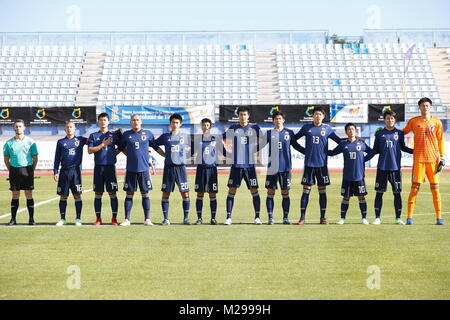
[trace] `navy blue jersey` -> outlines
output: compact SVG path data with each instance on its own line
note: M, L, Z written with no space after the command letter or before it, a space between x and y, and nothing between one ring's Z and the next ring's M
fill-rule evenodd
M116 134L110 131L103 133L100 131L90 134L88 141L88 147L92 148L97 146L101 144L105 138L112 138L113 143L109 146L105 146L101 149L94 153L94 160L96 165L111 165L115 164L117 159L116 156L115 146L120 144L120 140Z
M212 135L207 137L202 134L200 138L200 136L195 137L194 141L192 141L191 147L193 152L196 153L195 163L202 167L217 167L217 154L218 140L216 136Z
M120 145L121 145L121 150L126 150L127 158L126 171L131 172L141 172L149 170L149 146L155 149L158 149L154 142L154 137L151 131L142 129L136 132L133 130L124 131Z
M340 142L337 147L333 150L328 152L328 156L333 156L343 152L344 160L344 167L343 180L350 181L359 181L364 179L365 173L365 168L364 153L369 153L371 150L369 146L364 142L357 140L350 142L349 140L345 140Z
M395 128L392 130L388 130L385 128L376 133L375 140L372 151L366 156L365 161L370 160L375 154L379 154L377 168L381 170L388 171L393 171L400 170L401 166L401 151L403 151L412 154L413 150L407 147L405 144L403 131Z
M321 126L316 126L313 124L305 124L299 131L295 136L296 141L305 135L305 166L312 167L323 167L327 165L328 138L330 138L336 142L336 143L340 143L342 139L338 137L334 131L330 126L326 124L322 124Z
M189 135L182 133L177 134L179 135L174 135L171 133L164 133L155 140L155 145L158 146L164 145L165 149L165 158L164 165L185 165L187 161L186 158L187 147L190 146L190 139Z
M57 174L59 170L59 166L61 165L61 169L65 169L77 167L81 167L82 160L83 154L83 148L88 142L88 138L81 136L77 136L70 139L66 137L58 140L56 146L54 162L54 166L53 170L54 174Z
M291 146L299 152L304 150L296 141L294 132L291 130L283 127L283 130L279 131L271 129L266 132L265 143L269 144L268 165L268 174L275 174L279 172L286 172L291 171L292 167L291 156Z
M255 124L249 124L243 128L240 124L232 124L223 134L223 139L226 139L228 143L232 143L233 147L233 162L232 166L239 168L247 168L254 167L255 163L256 163L255 154L258 150L259 137L261 130L259 126Z

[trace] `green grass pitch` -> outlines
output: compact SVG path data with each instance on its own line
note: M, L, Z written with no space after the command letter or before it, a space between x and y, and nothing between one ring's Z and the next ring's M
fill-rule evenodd
M423 185L417 201L413 226L394 225L393 201L392 192L385 193L381 225L361 225L357 200L352 197L346 225L341 226L334 224L339 219L341 174L332 174L332 184L328 189L328 206L327 215L330 225L318 225L319 212L317 188L313 188L307 214L307 225L281 225L281 198L278 191L275 201L275 225L253 225L254 212L251 198L245 186L240 188L235 199L232 226L224 226L227 175L220 175L217 217L221 225L182 226L182 212L179 192L172 193L170 205L171 226L157 226L162 220L160 200L161 175L154 177L154 189L151 193L151 217L156 226L144 226L140 195L135 195L131 227L90 226L95 219L93 208L93 192L84 192L83 199L82 227L73 226L75 216L73 198L69 198L67 219L71 224L62 228L53 226L59 217L57 200L36 207L36 227L26 226L28 213L24 211L18 214L18 227L3 226L9 221L10 194L5 176L0 178L0 225L0 299L222 299L417 299L450 299L449 226L435 226L434 212L428 183ZM51 177L36 178L35 203L56 198L56 186ZM293 223L299 219L300 174L294 174L291 195L291 210L290 219ZM450 172L441 174L441 189L444 220L449 223L448 214L450 210ZM373 222L374 174L367 174L369 221ZM410 186L410 173L404 173L403 216L405 220L407 199ZM109 224L111 215L108 197L103 197L103 220ZM261 188L261 218L266 222L265 189ZM123 220L124 191L119 193L119 221ZM195 223L195 193L191 192L191 221ZM204 220L209 222L209 200L205 195ZM84 190L92 187L92 176L84 176ZM259 185L264 186L264 176L259 175ZM190 175L190 186L194 186L194 176ZM22 195L21 208L26 204ZM76 266L76 272L72 273L71 266Z

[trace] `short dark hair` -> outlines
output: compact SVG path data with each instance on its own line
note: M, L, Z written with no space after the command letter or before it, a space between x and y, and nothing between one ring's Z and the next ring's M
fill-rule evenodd
M180 120L181 124L183 120L183 119L181 115L177 113L175 113L171 115L169 119L169 122L172 122L173 119L177 119Z
M19 122L21 122L25 127L25 121L22 119L17 119L13 122L13 126L14 125Z
M101 120L99 119L105 117L109 120L109 115L107 113L103 112L102 114L101 112L98 116L97 120Z
M315 112L320 112L325 116L326 116L326 112L324 108L320 106L316 106L315 108L314 106L313 112L313 116Z
M211 127L212 125L212 121L208 118L203 118L201 121L202 125L204 123L208 123L206 122L210 123Z
M246 106L240 106L239 108L238 106L237 112L238 116L240 112L248 112L246 113L250 114L250 108Z
M356 129L356 125L355 124L350 122L351 123L347 123L345 126L345 132L347 132L347 129L352 126Z
M397 115L395 111L391 110L386 110L383 114L383 119L384 119L388 116L393 116L396 120L396 117Z
M425 102L429 102L431 106L432 104L431 98L430 100L428 97L424 97L422 98L418 101L418 105L420 106L421 104Z
M278 110L274 111L273 110L272 116L272 120L277 116L282 116L283 118L284 119L285 119L285 115L282 111Z

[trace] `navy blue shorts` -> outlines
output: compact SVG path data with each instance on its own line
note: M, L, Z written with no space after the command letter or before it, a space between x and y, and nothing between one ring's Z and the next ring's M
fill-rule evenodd
M239 168L232 166L230 172L229 178L227 186L230 188L239 188L241 184L242 179L244 179L248 188L249 189L254 188L258 188L258 184L256 172L255 167L243 168Z
M72 167L74 168L63 169L59 172L59 176L57 188L57 195L68 196L69 194L69 189L73 195L82 193L82 185L81 172L80 167Z
M289 171L285 172L278 172L277 174L273 175L268 175L266 176L266 180L265 187L268 189L277 189L277 182L279 182L281 190L288 190L290 189L291 181L291 173L292 172Z
M166 192L173 192L175 188L176 183L180 192L189 192L189 187L187 173L185 165L164 165L162 185L161 191Z
M197 166L196 172L195 185L195 192L205 193L218 193L218 178L217 167L209 167Z
M386 192L387 188L387 184L389 180L390 185L391 183L393 193L400 193L402 190L402 179L400 170L390 171L379 170L378 168L377 172L375 186L375 190L381 192Z
M367 195L365 180L364 179L360 181L351 181L343 180L342 182L341 191L341 195L344 197L359 196L363 196Z
M114 192L118 191L118 188L115 165L95 165L94 170L94 177L93 188L94 192L104 192L106 187L106 192Z
M138 185L140 190L141 191L148 191L152 190L152 182L150 176L149 171L137 172L128 172L127 170L125 177L125 181L123 189L124 191L133 192L137 192L138 190Z
M330 179L328 170L327 166L321 167L311 167L305 166L304 169L302 180L302 185L311 186L316 184L316 180L318 186L325 186L330 185Z

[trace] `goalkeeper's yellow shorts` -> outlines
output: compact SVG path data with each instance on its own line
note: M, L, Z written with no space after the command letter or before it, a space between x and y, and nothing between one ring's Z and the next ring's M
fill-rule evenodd
M412 183L418 183L420 184L425 182L425 176L427 177L430 184L438 184L439 182L439 177L436 173L438 165L438 163L421 163L416 161L415 160L413 164L412 177Z

